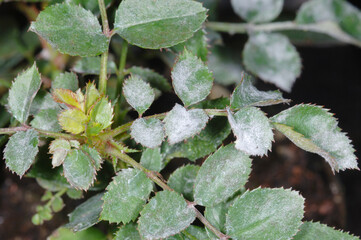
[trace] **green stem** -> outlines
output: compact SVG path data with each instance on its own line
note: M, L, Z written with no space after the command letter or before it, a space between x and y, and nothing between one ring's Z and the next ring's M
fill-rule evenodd
M340 28L336 23L328 21L310 24L298 24L292 21L287 21L283 22L276 22L256 25L248 23L237 23L215 22L209 22L205 25L210 29L215 31L226 32L232 34L240 33L241 34L253 32L259 32L266 31L264 32L281 31L287 31L292 30L310 32L314 32L318 33L325 34L339 41L354 45L361 47L361 42L345 33Z
M101 66L99 80L99 91L100 93L105 95L106 94L107 84L107 71L108 53L109 49L108 49L102 54L101 59ZM103 31L104 35L106 36L110 39L111 34L110 33L108 21L104 0L98 0L99 7L102 21Z
M140 164L132 158L126 154L122 153L119 146L114 141L110 141L106 150L107 154L108 154L117 158L139 170L143 171L147 176L150 179L158 185L165 190L171 191L175 191L171 188L154 173L154 172L149 170L145 168ZM217 229L195 208L194 203L186 200L188 206L194 210L197 218L221 240L226 240L230 238L230 237L224 234Z

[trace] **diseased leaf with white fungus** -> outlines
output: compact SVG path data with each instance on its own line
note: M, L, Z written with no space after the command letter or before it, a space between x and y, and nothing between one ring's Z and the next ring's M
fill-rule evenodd
M141 115L150 107L154 100L155 96L154 90L150 87L149 83L144 82L144 81L137 76L132 76L125 80L123 87L123 93L128 103Z
M75 64L72 69L75 72L80 73L86 75L99 75L101 67L101 58L102 57L99 56L95 57L87 57L79 59ZM115 74L117 70L117 67L114 61L108 59L108 64L107 66L108 74Z
M185 108L178 104L176 104L172 110L168 112L164 120L165 126L165 130L167 137L168 135L168 140L170 144L174 144L182 141L199 133L206 125L209 119L206 113L201 109L186 110Z
M65 176L67 180L74 188L78 189L87 190L93 183L96 177L96 170L90 158L82 151L78 149L72 149L68 154L63 163L64 176Z
M104 202L103 209L101 215L101 220L107 220L112 223L118 223L122 222L124 224L128 223L133 220L137 218L145 203L147 199L153 188L153 184L147 177L144 172L142 172L136 169L128 168L129 169L124 169L118 173L118 175L114 177L112 182L108 185L107 190L103 198Z
M155 149L148 148L143 151L140 162L142 166L149 170L159 172L163 169L164 165L163 160L160 150L159 146L158 148L153 148Z
M341 130L338 126L338 122L328 111L319 106L301 104L288 109L272 117L271 119L274 123L275 128L281 132L299 147L305 150L322 156L330 165L333 171L336 171L348 169L358 169L356 156L355 156L353 147L348 137Z
M232 206L229 208L226 220L226 233L235 240L246 239L278 239L282 240L291 239L297 232L302 223L304 203L304 198L297 193L299 192L279 188L269 189L265 188L265 189L258 188L249 192L248 191L236 199Z
M290 92L293 85L296 79L301 73L301 59L295 47L290 42L287 37L277 33L256 33L258 34L251 35L244 48L243 55L244 63L247 69L258 76L263 80L274 84L283 90Z
M143 48L156 49L170 47L188 39L199 29L206 18L206 9L202 7L202 4L195 1L187 0L144 0L140 1L128 0L123 0L116 12L114 27L116 32L130 43Z
M244 186L248 179L248 177L251 171L251 164L252 160L242 152L235 148L234 144L230 144L220 148L212 155L208 157L201 167L196 178L194 188L194 198L197 203L203 206L211 207L227 199Z
M67 54L74 56L80 56L87 57L99 55L107 50L108 46L108 38L103 33L97 18L89 11L80 6L64 3L62 4L53 5L40 12L35 22L31 23L30 30L38 34L50 43L50 45L61 52Z
M207 66L199 59L192 53L185 49L183 53L179 56L178 60L174 66L171 74L174 88L175 91L178 96L186 106L199 102L205 99L209 94L212 88L213 84L213 77Z
M55 89L57 88L68 89L72 91L76 91L79 88L77 75L72 72L64 72L66 73L61 73L58 75L56 77L52 83L52 88Z
M252 84L251 80L251 76L243 72L243 78L240 84L236 87L231 96L231 109L235 109L248 106L266 106L290 102L290 100L282 98L282 92L278 91L260 91L255 87Z
M198 172L200 167L195 165L187 165L179 168L171 174L168 180L168 185L177 192L181 194L188 200L193 201L194 199L193 195L194 183Z
M139 233L137 229L137 225L133 223L128 223L130 224L124 225L116 232L114 240L141 240L140 234Z
M257 23L272 21L274 19L281 13L283 6L284 0L230 0L235 13L248 22Z
M150 148L154 148L160 146L164 138L164 133L163 124L160 120L153 118L148 119L144 118L140 118L136 120L132 123L131 130L131 135L137 143L139 143L146 147Z
M29 115L31 104L34 98L40 87L41 83L40 75L38 71L35 62L34 65L16 77L9 91L9 95L8 100L9 109L13 116L21 123L25 123Z
M151 199L141 212L141 216L138 221L138 228L140 233L143 238L150 239L154 239L165 238L180 232L186 228L195 220L196 214L194 210L187 206L185 199L175 192L167 191L161 191L156 194L156 196Z
M4 156L6 165L9 169L17 174L18 174L21 178L24 174L30 167L34 161L36 156L38 152L38 134L34 129L30 129L26 131L21 131L16 133L12 136L10 138L4 150Z
M228 119L231 126L233 132L237 139L235 143L236 148L250 155L255 155L262 156L266 154L268 150L270 150L272 145L273 135L272 128L268 118L265 115L260 109L253 107L245 107L247 108L242 108L233 115L231 111L227 108L228 115Z
M55 108L57 109L45 109L41 110L35 115L33 120L30 123L32 127L47 131L58 132L62 130L61 126L59 124L58 119L59 109Z
M296 240L329 240L333 239L335 240L339 239L346 240L359 240L359 238L342 231L335 230L335 229L326 225L318 223L319 222L304 222L301 227L300 230L293 239Z

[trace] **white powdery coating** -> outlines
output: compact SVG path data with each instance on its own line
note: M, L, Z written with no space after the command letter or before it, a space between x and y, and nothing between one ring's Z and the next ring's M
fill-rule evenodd
M168 136L168 140L170 144L174 144L193 136L199 133L206 125L209 119L207 115L203 110L199 109L195 109L187 111L185 108L178 104L176 104L172 110L168 113L164 120L165 126L166 135Z
M231 126L233 132L237 138L236 142L236 148L250 155L255 155L262 156L266 154L271 148L273 138L273 134L271 125L268 119L260 109L253 107L249 107L247 108L243 108L233 115L228 108L228 119Z
M164 134L163 125L161 121L157 119L147 119L141 118L134 121L131 127L131 135L137 143L139 143L146 147L150 148L154 148L160 146L164 138Z
M240 17L250 22L257 23L262 22L266 22L270 21L274 19L281 13L283 5L284 0L231 0L231 3L234 10Z
M286 91L290 91L296 79L299 75L301 71L301 62L300 57L294 46L289 41L285 36L278 34L259 33L255 35L251 36L245 47L244 53L244 61L247 68L264 80L273 83L280 88ZM256 63L254 54L258 54L258 58L260 57L266 60L266 63L260 64Z
M276 188L271 189L267 188L263 189L259 188L250 192L248 191L236 199L232 206L229 208L226 220L226 233L236 240L241 239L278 239L282 240L291 239L298 231L298 229L302 223L301 221L303 217L304 199L296 191L292 191L288 189Z
M211 90L213 84L213 80L212 75L202 61L193 55L189 52L185 50L183 54L175 65L172 71L172 77L174 89L176 93L185 105L190 105L201 101L206 98L209 94Z
M308 23L310 22L306 22L304 18L312 18L312 22L333 21L337 21L337 17L336 17L334 12L333 1L327 0L315 0L313 1L309 1L301 6L301 7L297 15L296 21L302 24L303 23Z
M137 110L140 115L146 111L150 106L153 103L155 96L154 90L150 87L150 85L142 80L137 76L132 76L127 80L125 82L123 88L123 92L125 97L127 101L133 108Z

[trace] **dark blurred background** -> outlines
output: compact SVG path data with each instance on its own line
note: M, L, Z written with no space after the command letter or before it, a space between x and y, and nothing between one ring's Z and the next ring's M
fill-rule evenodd
M269 158L255 159L252 175L248 187L252 188L260 186L281 187L291 187L300 191L306 199L306 212L305 219L317 221L346 230L361 237L361 171L349 170L333 175L330 169L319 156L302 151L277 133L275 144ZM291 104L306 103L312 103L323 106L331 110L339 120L339 125L350 137L356 150L356 155L361 158L361 49L350 45L331 45L313 46L301 44L296 46L302 58L303 67L301 76L296 82L291 93L284 96L293 100ZM75 202L65 198L68 206L51 221L40 227L33 226L30 220L44 191L36 184L35 180L26 178L20 180L6 169L3 160L0 164L0 239L44 239L49 233L60 225L66 222L66 214L74 208ZM41 5L14 2L0 3L0 84L4 84L12 79L13 75L1 72L10 63L13 69L23 69L26 64L26 58L16 62L19 52L23 51L31 56L33 53L39 54L41 47L35 34L24 32L27 28L33 12L25 10L24 5L38 9ZM220 0L218 4L217 21L239 22L240 20L233 12L228 0ZM222 34L224 45L229 46L237 53L240 59L243 46L247 39L247 35L234 35ZM277 20L293 19L298 8L302 1L298 0L286 0L286 5L282 16ZM164 63L155 57L147 60L146 65L159 71L169 78L169 70ZM177 99L175 95L169 94L159 99L157 103L164 104L164 109L169 109ZM14 48L9 51L1 50L8 37L14 37L14 44L7 43L6 48ZM276 89L271 85L258 81L256 86L262 89ZM271 115L285 108L280 105L275 108L264 109ZM20 40L32 50L17 48L16 40ZM361 9L361 1L354 0L351 3ZM2 85L0 89L0 94L6 94L6 88ZM0 119L5 114L4 109L0 109ZM10 57L1 54L5 52L13 54ZM13 33L16 27L21 34ZM233 90L231 85L225 90ZM132 49L137 53L142 50Z

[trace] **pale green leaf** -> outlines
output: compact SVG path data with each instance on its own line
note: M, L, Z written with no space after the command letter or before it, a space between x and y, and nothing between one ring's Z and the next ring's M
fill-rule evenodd
M158 148L153 148L155 149L148 148L143 151L140 162L142 166L149 170L159 172L163 169L164 165L162 156L160 150L159 146Z
M205 99L209 94L212 88L213 84L213 77L207 66L203 62L190 52L185 49L183 53L179 56L178 60L174 66L171 74L172 76L173 86L175 91L178 96L183 102L187 106L201 101Z
M78 149L72 149L68 154L63 163L64 176L65 176L67 180L74 188L78 189L87 190L93 183L96 177L96 171L90 158L82 151Z
M41 83L40 75L38 71L35 62L34 65L19 75L14 81L9 91L8 103L9 109L13 116L21 123L25 123L29 115L30 107L33 100L40 87Z
M179 168L171 174L168 180L168 185L177 192L182 194L187 200L193 201L194 199L193 195L194 183L198 172L200 167L195 165L187 165Z
M54 109L61 110L61 109L58 103L55 102L52 96L49 92L42 91L40 90L36 95L31 105L29 114L30 113L32 115L36 115L39 111L43 110Z
M348 137L339 129L337 120L327 110L315 105L300 104L288 109L278 114L271 118L276 129L280 131L293 142L298 146L303 149L310 152L316 153L324 158L330 164L333 171L336 171L348 169L358 169L357 162L353 147Z
M65 104L68 108L72 109L76 108L81 111L84 112L85 107L84 100L85 100L83 95L80 90L76 92L74 92L68 89L54 89L52 92L53 99L57 102L61 104Z
M180 142L201 132L206 125L209 119L205 112L200 109L187 110L177 103L172 110L168 112L164 120L165 126L165 130L167 137L168 135L168 140L170 144L174 144Z
M145 48L156 49L169 47L175 45L188 39L199 29L206 18L206 9L199 3L189 0L146 0L140 1L126 0L121 2L116 13L114 26L117 33L122 37L132 44Z
M104 194L105 193L100 193L96 195L95 195L76 207L74 211L69 214L69 223L64 226L68 228L75 232L82 231L96 224L100 221L100 214L102 210L102 205L103 203L102 198Z
M274 84L283 90L290 92L293 85L296 79L301 73L301 59L296 49L285 36L275 33L260 33L251 35L245 46L243 53L244 64L248 70L258 76L263 80Z
M133 74L138 76L146 82L148 82L150 85L152 87L160 90L166 92L170 91L172 88L167 79L158 73L150 69L134 66L130 68L129 67L128 71Z
M187 206L187 203L184 198L179 195L178 193L169 191L162 191L157 193L155 197L152 198L142 211L138 222L139 226L138 228L141 236L147 239L154 239L165 238L180 232L189 226L194 220L196 216L195 211L191 208Z
M61 73L58 75L56 77L52 83L52 88L54 89L59 88L68 89L72 91L76 91L79 88L77 75L72 72L64 72L66 73Z
M98 75L100 74L101 62L101 57L96 56L98 57L87 57L79 59L75 64L72 69L75 72L83 74ZM108 60L107 70L108 74L115 74L117 68L115 62L109 59Z
M98 229L96 228L90 228L83 231L78 232L74 233L69 229L62 227L52 233L47 239L50 240L107 240L106 236Z
M137 225L133 223L131 223L121 227L116 233L114 240L141 240L140 234L139 233L137 229Z
M125 224L131 221L136 219L143 207L147 199L153 188L152 182L147 177L144 173L136 169L124 169L118 173L118 175L114 177L112 182L108 185L107 190L103 198L104 202L103 209L101 215L101 220L106 220L112 223L119 223L121 222Z
M241 83L236 87L231 96L231 109L235 109L248 106L265 106L274 105L282 103L287 103L291 101L283 98L281 92L277 90L278 91L260 91L255 87L252 84L250 75L244 73Z
M83 192L81 190L71 189L67 189L67 192L66 193L69 198L74 199L81 199L83 196Z
M158 119L152 118L148 119L144 118L139 118L133 122L130 133L136 142L141 144L146 147L151 148L155 148L161 145L162 142L164 138L164 134L163 123Z
M56 49L63 53L75 56L75 55L86 57L99 55L108 49L108 38L103 34L98 20L90 11L86 10L80 6L65 3L51 6L40 12L35 22L31 23L30 30L36 33L46 40Z
M150 107L154 100L155 96L154 90L150 87L149 83L144 82L144 81L137 76L131 76L124 82L123 89L123 93L128 103L141 115Z
M52 141L49 147L49 154L50 152L53 156L52 157L52 165L53 167L57 167L61 165L64 161L67 155L71 148L69 141L62 139L57 139Z
M59 110L57 109L45 109L38 112L34 117L34 118L31 122L31 126L42 130L56 132L60 132L62 129L58 122L58 118Z
M358 9L347 1L339 0L313 0L305 3L301 7L297 14L296 22L300 24L306 24L329 21L334 22L346 33L359 40L361 40L361 13L359 9Z
M227 119L223 117L215 117L209 121L204 129L198 134L193 137L186 139L186 141L171 145L165 141L162 145L161 151L167 161L169 161L173 158L186 158L192 161L194 161L207 155L215 151L222 143L225 138L230 134L231 130Z
M244 186L248 179L251 169L252 160L242 152L235 148L234 144L230 144L220 148L204 162L199 171L195 182L194 193L194 199L198 204L209 207L217 204L227 199Z
M297 232L302 223L301 221L303 217L304 199L295 191L287 190L279 188L271 189L263 189L259 188L252 191L248 191L235 200L234 204L229 209L226 221L226 226L227 234L235 240L242 239L291 239Z
M64 207L65 206L63 201L61 197L57 196L55 196L52 201L51 204L51 208L55 213L61 211Z
M18 174L21 178L24 174L30 167L34 161L36 156L38 152L38 145L39 141L37 131L30 129L26 131L21 131L16 133L12 136L10 138L4 150L4 156L6 165L9 169L17 174Z
M113 109L110 102L108 102L106 98L102 98L99 102L97 102L90 112L90 122L99 123L102 130L108 127L112 124L113 114Z
M71 133L78 134L84 131L85 129L86 122L88 121L88 118L84 113L77 109L70 109L63 111L59 116L59 123L64 130Z
M232 6L236 14L248 22L256 23L267 22L274 20L281 12L284 4L284 0L231 0Z
M207 39L205 35L205 30L201 29L195 33L193 37L184 42L172 47L172 49L176 51L177 53L181 53L185 48L189 51L194 55L201 59L204 63L205 62L207 61L208 53L208 46Z
M237 139L235 143L236 148L250 155L255 155L262 156L267 154L268 150L272 150L271 149L273 138L273 134L271 124L269 120L261 110L257 108L253 107L245 107L247 108L242 108L233 115L231 111L227 108L228 114L228 119L231 126L233 132Z
M100 96L100 94L98 90L97 89L95 84L90 82L86 86L86 91L85 98L86 98L85 102L86 112L87 112L92 109L93 105L94 104L99 100Z
M296 240L312 240L316 239L321 240L358 240L359 238L344 232L336 230L323 224L321 224L317 222L304 222L301 227L299 232L297 234L293 239Z
M88 157L91 161L97 171L100 170L101 166L101 165L103 161L99 153L96 149L89 146L85 144L86 145L82 145L81 149Z
M184 240L195 240L193 239L200 240L209 240L208 236L204 228L202 228L198 226L190 225L184 232L183 230Z

